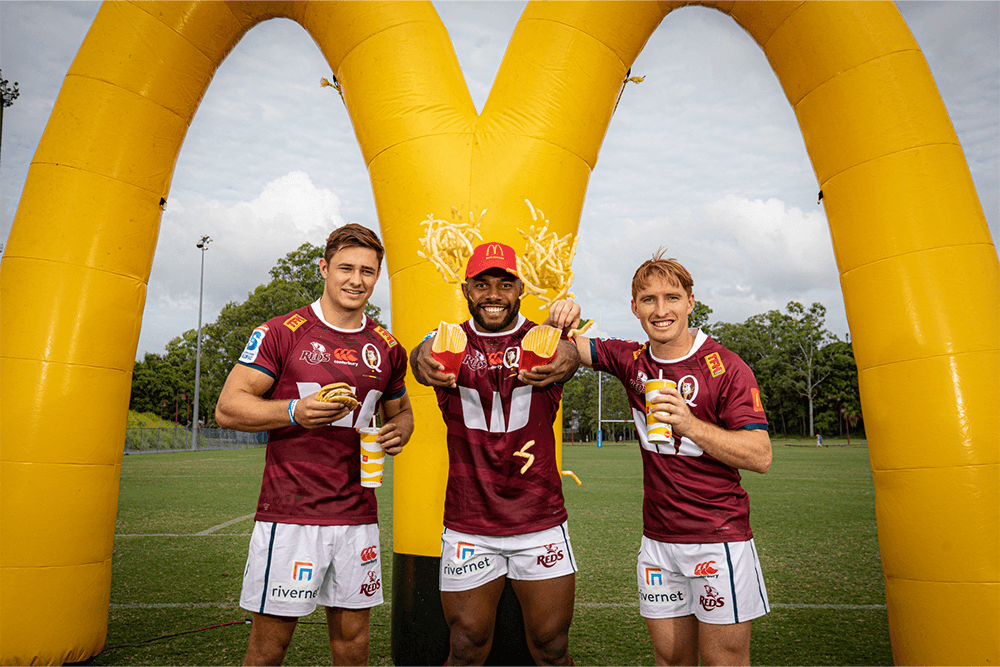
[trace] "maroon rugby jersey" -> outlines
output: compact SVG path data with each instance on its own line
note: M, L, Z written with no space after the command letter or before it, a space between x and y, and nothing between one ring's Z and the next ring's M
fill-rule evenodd
M457 377L456 388L435 388L446 427L449 456L449 476L445 500L444 525L450 529L470 534L500 536L530 533L559 525L568 518L563 501L561 475L556 463L553 425L562 393L562 385L554 384L540 389L517 380L521 340L535 324L520 315L514 330L497 334L479 333L468 320L462 326L467 336L467 352ZM526 452L534 456L534 462L522 475L520 471L528 459L512 455L533 439L535 443Z
M712 458L690 440L674 435L673 443L651 443L646 439L644 381L653 378L673 379L695 417L728 430L748 428L767 429L767 420L761 403L759 389L753 373L741 359L699 330L691 350L684 358L666 361L653 358L647 344L611 339L591 339L591 356L594 369L611 373L619 379L626 389L642 450L644 474L643 534L658 541L676 543L709 543L743 541L752 537L749 521L749 499L741 484L739 471Z
M331 425L311 430L292 425L269 431L262 485L255 519L259 521L314 525L352 525L377 523L377 506L373 489L360 487L360 440L355 428L369 426L380 401L398 398L405 393L406 351L388 332L366 317L358 330L343 330L326 323L318 302L270 320L254 330L238 362L272 376L276 380L264 397L271 399L291 399L304 397L333 382L345 382L353 388L361 405L349 415Z

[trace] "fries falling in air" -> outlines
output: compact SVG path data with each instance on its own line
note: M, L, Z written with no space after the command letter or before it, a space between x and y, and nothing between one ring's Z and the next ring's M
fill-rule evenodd
M447 282L453 284L460 284L464 281L461 276L461 269L471 255L476 244L475 239L481 242L483 238L479 228L486 210L481 211L477 219L470 210L468 222L463 220L456 207L452 207L453 222L433 218L433 214L428 214L427 220L422 221L421 225L426 227L424 235L421 239L422 250L416 252L419 256L432 262Z
M526 199L526 203L534 221L541 219L542 224L539 228L532 224L527 232L518 228L526 242L526 248L518 262L518 270L527 292L538 296L544 303L539 309L547 308L549 303L565 297L575 298L569 289L575 275L570 268L577 248L578 237L570 240L573 235L569 234L561 238L554 232L548 232L548 221L541 210L536 208ZM552 290L556 293L550 298L544 295L547 290Z

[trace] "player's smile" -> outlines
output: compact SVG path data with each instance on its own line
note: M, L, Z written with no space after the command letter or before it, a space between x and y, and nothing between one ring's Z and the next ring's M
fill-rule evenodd
M329 263L321 260L320 267L325 280L325 293L334 308L343 312L351 312L363 309L373 290L379 274L379 265L375 251L369 248L359 247L346 247L339 250L331 256Z
M684 354L688 350L680 348L689 347L688 316L694 309L694 296L687 294L683 287L662 278L652 278L646 287L638 293L632 303L632 310L640 322L649 337L655 356L662 358L675 358L674 353Z
M491 269L467 281L462 288L467 300L470 313L478 330L493 333L507 330L516 319L519 312L520 299L522 288L520 281L508 273L500 269Z

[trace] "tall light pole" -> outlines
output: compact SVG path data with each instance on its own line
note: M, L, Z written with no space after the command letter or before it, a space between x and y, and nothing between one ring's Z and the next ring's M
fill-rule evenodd
M194 389L194 403L193 407L194 413L192 432L192 441L191 450L197 450L197 444L199 413L200 373L200 361L202 342L201 332L202 324L202 311L203 295L204 273L204 259L208 244L213 240L205 234L195 246L202 252L201 265L201 274L199 292L198 326L197 331L196 362L196 373Z

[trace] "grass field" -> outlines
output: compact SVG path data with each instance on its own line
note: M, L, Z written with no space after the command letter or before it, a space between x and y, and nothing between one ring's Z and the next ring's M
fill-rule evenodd
M115 545L107 649L90 663L108 665L197 665L240 664L250 628L241 622L250 615L237 607L241 580L263 464L263 449L237 450L126 456L123 465ZM867 451L864 446L812 448L809 442L775 438L773 468L765 476L747 473L743 481L751 496L752 522L773 612L754 622L751 656L756 665L887 665L892 664L874 517L874 497ZM636 444L603 446L566 446L563 463L584 481L580 488L567 478L565 490L574 549L578 564L576 608L571 633L571 653L579 665L653 664L653 657L644 623L638 614L634 566L641 530L641 460ZM382 520L383 578L386 603L372 613L371 664L390 664L391 551L391 469L379 494ZM289 665L330 664L324 617L320 611L301 622L285 663Z

